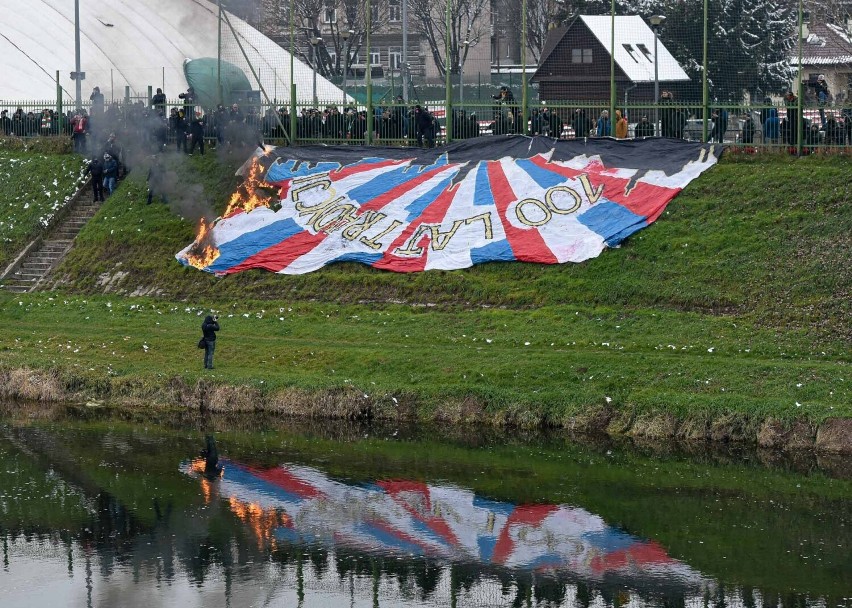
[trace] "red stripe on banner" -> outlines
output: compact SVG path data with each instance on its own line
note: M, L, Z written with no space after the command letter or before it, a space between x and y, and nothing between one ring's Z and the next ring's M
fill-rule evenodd
M249 467L246 469L257 477L281 488L286 491L307 499L318 498L325 497L324 493L313 486L295 476L283 467L278 467L271 469L265 470Z
M623 193L627 183L627 180L617 180L625 183L619 189L613 188L611 193L609 187L605 187L605 196L610 200L623 206L638 215L645 217L648 224L653 223L662 213L670 201L681 192L682 188L668 188L645 182L637 182L633 189L627 194Z
M316 247L327 237L327 233L310 234L307 230L294 235L247 258L239 264L225 270L221 274L230 274L250 269L261 268L274 272L278 272L285 268L299 257L307 253Z
M370 171L379 168L395 165L401 165L409 161L406 160L386 159L381 162L373 163L365 163L358 165L348 165L336 170L329 172L329 177L332 182L341 180L355 174Z
M423 523L446 542L451 545L459 545L458 539L446 521L438 517L429 515L432 509L430 497L429 488L426 484L420 482L404 481L384 481L376 483L382 488L415 519ZM408 493L414 494L422 499L422 509L418 509L407 501L404 495Z
M558 262L556 257L547 246L537 229L533 227L523 230L512 225L507 218L507 209L512 202L516 201L517 197L508 181L499 161L488 161L487 170L491 192L503 226L508 241L516 259L520 261L554 264Z
M420 226L426 224L439 224L443 221L455 195L456 189L442 191L431 204L425 208L415 222L411 222L403 231L385 250L385 256L373 264L374 267L399 272L418 272L424 270L428 259L428 251L431 244L431 236L427 233L422 234L416 245L424 250L419 257L409 257L394 255L392 252L406 243Z
M573 179L584 173L588 175L593 188L604 185L603 197L610 201L623 206L637 215L645 217L649 224L656 220L665 209L667 205L682 189L660 186L647 182L637 182L629 193L624 193L631 180L609 174L613 169L608 169L599 162L590 162L585 168L581 170L550 163L544 158L539 155L530 160L536 165L548 171Z
M589 564L592 571L598 574L602 574L609 571L621 569L634 565L665 564L675 562L657 542L645 542L601 556L594 557Z
M499 535L493 551L492 560L493 563L502 564L506 562L514 549L514 544L510 532L513 525L522 525L537 526L549 515L560 508L555 505L532 505L519 507L514 510L508 518Z

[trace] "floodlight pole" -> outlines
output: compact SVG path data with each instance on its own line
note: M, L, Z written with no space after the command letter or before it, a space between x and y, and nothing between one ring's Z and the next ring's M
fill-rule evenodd
M342 90L343 94L343 106L347 106L347 85L348 67L351 47L350 38L355 32L351 29L345 31L341 34L344 41L344 51L343 74Z
M654 34L654 94L655 116L654 121L655 136L659 125L659 99L660 95L659 88L658 57L658 48L659 28L664 22L666 17L662 15L654 15L649 18Z
M402 0L402 55L403 79L403 99L407 107L409 99L409 88L410 74L408 64L408 56L407 52L408 42L408 0Z
M75 7L75 69L76 73L75 82L76 108L79 111L82 107L82 82L80 77L81 69L80 31L79 0L75 0L74 9Z
M312 53L313 81L312 91L313 107L318 108L317 89L317 45L321 43L322 39L319 37L311 37Z
M218 0L217 4L218 6L218 21L217 25L218 29L217 44L217 104L219 105L223 104L223 100L221 78L222 46L222 9L221 0Z

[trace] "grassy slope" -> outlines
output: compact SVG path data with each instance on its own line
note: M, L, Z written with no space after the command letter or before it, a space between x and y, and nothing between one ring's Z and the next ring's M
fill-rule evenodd
M224 380L270 390L292 386L324 388L352 385L371 394L417 394L419 407L432 411L446 400L472 396L490 410L509 410L514 421L560 421L592 405L611 404L631 412L660 411L717 415L732 412L818 419L852 413L848 374L852 272L852 195L845 186L848 164L839 158L797 160L774 158L727 159L679 196L660 220L618 248L580 265L489 264L463 271L397 275L346 263L304 276L282 276L256 271L220 279L179 265L172 256L192 240L194 227L161 205L144 205L144 184L129 179L83 232L59 272L67 295L14 298L0 321L4 363L66 368L97 377L105 370L122 379L197 375L197 352L191 352L203 307L225 311L217 375ZM236 181L211 155L172 162L184 182L195 180L213 206L220 210ZM112 287L126 293L156 285L160 300L127 300L91 295L103 290L98 284L118 271L127 272ZM357 305L376 300L438 305L426 308L395 304ZM173 207L188 209L199 197L194 200L173 200ZM168 305L178 299L193 305Z
M75 190L81 178L81 171L84 165L82 157L63 154L48 154L6 150L0 148L0 271L12 261L17 253L34 237L42 226L46 225L63 203Z

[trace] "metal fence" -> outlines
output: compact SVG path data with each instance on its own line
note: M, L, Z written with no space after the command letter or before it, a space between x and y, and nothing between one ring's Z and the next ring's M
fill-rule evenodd
M261 34L235 25L239 12L219 11L218 60L206 68L212 85L203 100L155 98L154 88L166 85L166 69L150 69L154 82L141 92L109 79L108 101L68 99L58 80L55 101L0 101L0 134L13 137L75 136L74 107L88 113L84 134L76 139L95 143L111 132L155 148L172 145L184 149L190 131L214 144L262 141L278 144L351 143L430 146L481 135L541 135L565 139L584 137L666 137L722 142L748 150L764 149L806 154L817 150L845 152L852 146L852 21L844 21L821 2L772 0L660 2L653 15L642 0L589 0L576 6L539 0L448 0L440 5L423 0L329 0L323 3L288 1L254 13L254 24L289 52L262 62L249 51ZM250 90L235 91L224 83L225 65L245 74Z

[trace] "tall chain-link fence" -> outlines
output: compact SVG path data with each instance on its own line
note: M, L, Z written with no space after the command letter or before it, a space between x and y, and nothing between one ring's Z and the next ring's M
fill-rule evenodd
M123 79L127 70L89 71L102 84L103 99L72 100L59 85L55 100L0 101L3 134L17 136L73 134L75 108L85 109L106 131L132 124L151 132L150 141L179 142L194 120L200 117L205 137L220 144L235 138L283 144L318 142L430 146L481 135L527 134L558 138L658 136L722 142L750 150L760 148L805 154L818 150L847 150L852 144L852 2L843 0L453 0L233 0L210 4L218 16L208 36L216 40L216 57L187 61L180 76L172 66L145 68L148 88L134 88Z

